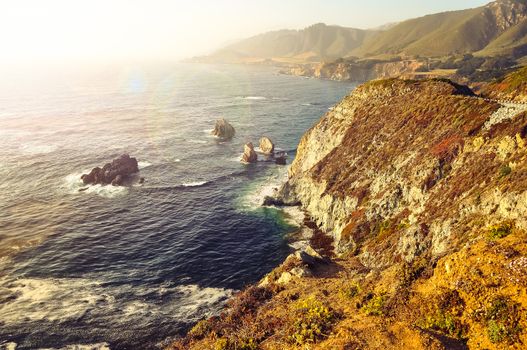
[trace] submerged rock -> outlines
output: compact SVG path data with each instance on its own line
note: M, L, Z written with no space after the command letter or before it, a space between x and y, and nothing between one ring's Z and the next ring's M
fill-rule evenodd
M253 145L250 141L249 144L248 142L244 147L244 153L242 156L242 157L241 161L247 163L253 163L257 162L257 158L258 158Z
M280 153L275 156L275 163L279 165L286 165L287 163L287 155L284 153Z
M212 130L212 135L216 136L223 139L231 139L235 136L235 131L234 127L223 118L217 120L213 132Z
M97 184L106 185L111 184L114 186L121 186L125 180L133 174L139 172L138 163L136 158L131 157L127 154L124 154L110 163L105 164L103 168L97 167L93 168L89 174L83 174L81 178L84 184Z
M262 137L259 142L259 147L261 151L265 154L273 154L274 152L275 146L271 140L267 137Z

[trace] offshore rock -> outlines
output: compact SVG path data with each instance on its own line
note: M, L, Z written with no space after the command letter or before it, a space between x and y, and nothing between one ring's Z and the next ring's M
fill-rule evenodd
M259 141L259 147L261 151L265 154L273 154L274 152L275 146L271 140L267 137L262 137Z
M245 163L256 163L258 158L253 145L250 141L249 143L245 144L244 149L244 153L243 153L241 161Z
M234 127L223 118L216 120L215 126L212 132L212 135L216 136L223 139L231 139L235 136L235 131Z
M80 177L84 184L97 184L106 185L111 184L114 186L121 186L125 180L133 174L139 172L137 159L132 157L127 154L124 154L110 163L105 164L102 168L99 167L93 168L89 174L84 174Z

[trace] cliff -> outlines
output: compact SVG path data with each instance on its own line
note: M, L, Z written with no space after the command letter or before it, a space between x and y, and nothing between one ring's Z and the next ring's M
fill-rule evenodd
M423 61L411 60L400 60L389 62L371 60L358 63L354 62L340 62L340 61L309 64L300 64L281 69L281 73L283 74L332 80L339 81L348 81L363 82L375 79L383 79L397 77L413 77L421 75L419 71L424 65Z
M315 248L321 246L323 231L331 237L335 252L320 249L322 256L310 249L290 257L256 286L251 287L236 296L221 315L198 323L187 336L173 343L171 349L523 349L527 340L527 115L522 105L503 106L477 97L466 87L444 80L414 81L392 79L369 82L359 87L327 114L303 136L287 182L280 190L276 201L301 206L318 226L311 240Z

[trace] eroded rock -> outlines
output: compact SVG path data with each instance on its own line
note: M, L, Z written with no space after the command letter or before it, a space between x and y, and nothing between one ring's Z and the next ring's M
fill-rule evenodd
M262 153L267 154L269 155L274 153L275 146L271 139L267 137L262 137L259 141L259 147L262 152Z
M223 118L216 120L214 130L212 131L212 135L216 136L223 139L232 139L235 135L235 130L233 126Z
M243 153L241 161L247 163L253 163L257 162L258 157L251 142L250 142L246 144L245 143L244 149L244 153Z
M111 184L115 186L121 186L127 178L136 173L139 172L138 163L136 158L131 157L127 154L124 154L115 159L110 163L105 164L102 168L98 167L93 168L89 174L84 174L80 177L84 184L97 184L106 185Z

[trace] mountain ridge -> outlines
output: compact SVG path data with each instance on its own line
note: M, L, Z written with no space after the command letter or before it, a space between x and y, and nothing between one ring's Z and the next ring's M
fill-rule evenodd
M390 56L408 57L413 56L435 57L471 53L484 56L513 55L518 58L527 55L527 2L523 0L498 0L479 7L431 14L372 29L358 29L320 23L298 30L281 30L264 33L239 41L204 57L196 58L194 61L230 63L253 63L273 61L279 63L301 63L331 61L341 58L358 57L363 59Z

